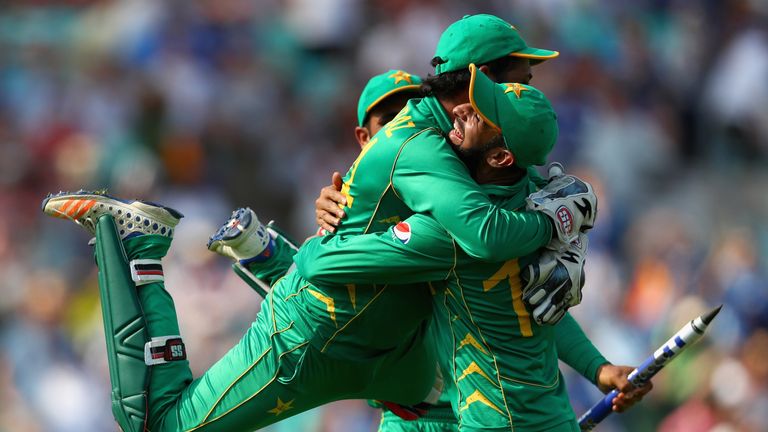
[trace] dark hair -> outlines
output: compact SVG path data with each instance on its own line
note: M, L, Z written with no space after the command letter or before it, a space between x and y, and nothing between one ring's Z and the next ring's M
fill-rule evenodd
M424 94L438 97L453 98L466 91L470 82L471 74L468 67L459 70L447 72L437 75L429 75L424 79L421 89ZM503 75L505 71L511 68L516 58L509 56L504 56L477 66L485 65L489 68L488 74L492 79ZM435 67L440 64L448 62L437 55L431 61L431 65Z

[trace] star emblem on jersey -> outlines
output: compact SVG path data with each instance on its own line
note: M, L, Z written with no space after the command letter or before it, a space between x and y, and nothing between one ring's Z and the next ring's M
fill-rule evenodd
M398 71L388 76L388 78L392 78L395 80L395 84L397 84L403 81L407 82L408 84L412 84L412 81L411 74L408 73L403 71Z
M401 222L393 227L393 232L394 236L404 244L406 244L410 241L411 237L411 229L410 225L406 222Z
M294 408L292 405L295 400L295 398L287 402L283 402L279 396L277 399L277 403L276 407L267 411L277 416L287 411Z
M510 92L514 92L518 99L521 98L522 92L525 91L529 91L529 89L518 83L510 83L506 84L505 94Z

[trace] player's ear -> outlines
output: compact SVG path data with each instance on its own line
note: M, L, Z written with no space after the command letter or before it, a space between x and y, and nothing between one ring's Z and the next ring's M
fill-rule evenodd
M515 159L513 154L507 149L503 147L494 147L496 148L489 149L486 154L486 160L489 165L494 168L502 168L510 166L514 163Z
M355 136L361 148L367 144L371 137L368 129L363 127L359 126L355 128Z

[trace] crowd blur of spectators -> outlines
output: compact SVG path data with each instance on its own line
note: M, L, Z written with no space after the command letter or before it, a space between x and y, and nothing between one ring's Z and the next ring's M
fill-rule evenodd
M176 302L194 373L200 374L238 339L259 310L259 298L204 246L208 237L236 206L252 206L264 220L275 219L298 239L314 232L313 200L335 170L344 171L359 151L353 137L357 97L368 77L395 68L426 76L440 32L465 13L494 13L514 23L531 45L560 51L562 56L535 67L532 84L547 93L559 115L560 138L551 159L564 162L567 170L592 181L600 197L598 222L591 234L584 302L572 312L607 358L620 364L637 364L688 320L721 303L725 306L705 338L655 378L655 389L632 412L610 417L600 431L768 431L768 211L768 3L761 0L534 0L469 2L457 0L106 0L32 1L10 0L0 4L0 327L0 431L114 431L95 268L84 232L43 216L39 204L47 192L107 187L115 195L156 200L186 213L166 264L167 285ZM345 401L320 408L273 427L271 431L350 432L375 430L379 414L361 401ZM578 415L601 396L586 380L566 371L572 403Z

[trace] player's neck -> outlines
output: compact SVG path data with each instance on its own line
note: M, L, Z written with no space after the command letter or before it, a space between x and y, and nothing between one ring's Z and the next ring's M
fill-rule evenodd
M486 164L482 164L484 165L478 168L475 174L475 178L478 184L493 184L507 186L515 184L521 180L526 174L526 170L520 168L514 165L503 168L493 168Z

